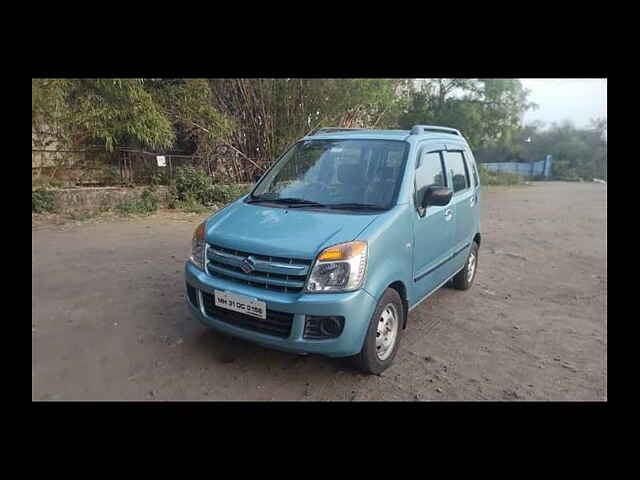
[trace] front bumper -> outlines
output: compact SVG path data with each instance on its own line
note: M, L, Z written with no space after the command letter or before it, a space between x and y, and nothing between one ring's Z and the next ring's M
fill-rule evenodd
M227 334L241 338L275 349L296 353L311 353L334 357L343 357L357 354L361 351L370 320L376 307L376 300L363 289L354 292L323 294L285 293L250 286L226 280L206 274L187 261L185 265L185 278L187 283L196 289L213 295L215 289L255 298L265 302L269 310L294 314L290 334L286 339L235 326L217 319L206 314L201 301L198 309L190 302L187 295L187 303L192 313L202 324ZM332 316L343 316L345 320L344 329L339 337L330 339L312 340L303 338L305 315Z

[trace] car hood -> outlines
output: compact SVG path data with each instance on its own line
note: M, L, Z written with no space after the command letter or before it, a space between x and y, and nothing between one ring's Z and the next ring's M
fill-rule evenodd
M208 219L206 227L206 240L210 243L226 248L263 255L293 258L312 259L323 249L329 246L354 240L376 217L377 215L336 213L331 213L315 210L275 208L256 204L248 204L239 199Z

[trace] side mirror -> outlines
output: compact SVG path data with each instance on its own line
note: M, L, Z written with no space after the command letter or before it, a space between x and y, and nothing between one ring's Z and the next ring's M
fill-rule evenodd
M262 174L256 174L255 177L255 182L258 182L259 180L262 176Z
M448 205L452 197L453 193L450 189L444 187L432 186L427 188L423 197L422 204L422 208L426 208L429 206L444 206Z

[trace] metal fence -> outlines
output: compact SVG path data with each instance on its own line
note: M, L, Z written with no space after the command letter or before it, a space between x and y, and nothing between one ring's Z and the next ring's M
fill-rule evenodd
M138 150L123 148L119 150L120 170L121 177L123 182L128 183L146 184L150 182L153 177L157 175L170 182L171 182L175 174L175 170L179 167L192 166L198 166L208 171L211 176L210 166L208 162L203 162L202 157L195 155L187 155L175 153L160 154Z
M203 170L218 183L235 183L249 180L254 176L255 163L236 150L223 145L217 146L207 158L197 155L190 155L179 151L163 152L150 152L143 150L123 147L107 153L101 146L75 150L55 150L34 148L32 144L32 178L44 177L75 185L83 185L148 184L154 176L158 175L164 183L171 183L178 167L192 166Z
M135 183L140 184L148 184L155 175L159 175L164 181L170 182L174 176L176 168L186 166L197 166L206 170L212 175L210 162L205 161L199 156L173 152L161 154L128 148L119 148L112 152L107 152L102 148L97 147L78 150L53 150L32 148L32 178L41 177L46 177L78 185L105 185Z
M552 159L552 155L547 155L544 160L536 162L524 163L514 162L482 163L481 165L488 170L496 172L506 172L528 177L536 177L540 176L548 179L551 175Z

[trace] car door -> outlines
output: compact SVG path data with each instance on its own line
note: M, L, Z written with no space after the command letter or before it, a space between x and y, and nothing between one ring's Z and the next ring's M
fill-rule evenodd
M453 211L454 220L453 257L451 263L454 270L462 268L466 260L470 245L474 235L474 228L478 201L477 188L473 186L472 178L470 165L466 160L462 148L450 147L444 152L445 164L453 187L453 195L450 205Z
M433 145L424 147L419 153L415 171L414 215L413 296L414 303L442 284L451 275L451 268L448 260L451 256L455 232L454 216L450 205L444 206L428 206L425 210L421 206L423 197L426 189L431 186L437 186L448 187L449 182L447 178L443 155L444 146L437 147Z
M470 174L472 179L472 188L474 192L473 198L470 202L472 206L472 230L471 234L474 238L476 234L480 232L480 213L481 193L478 173L475 159L470 149L464 149L463 154Z

